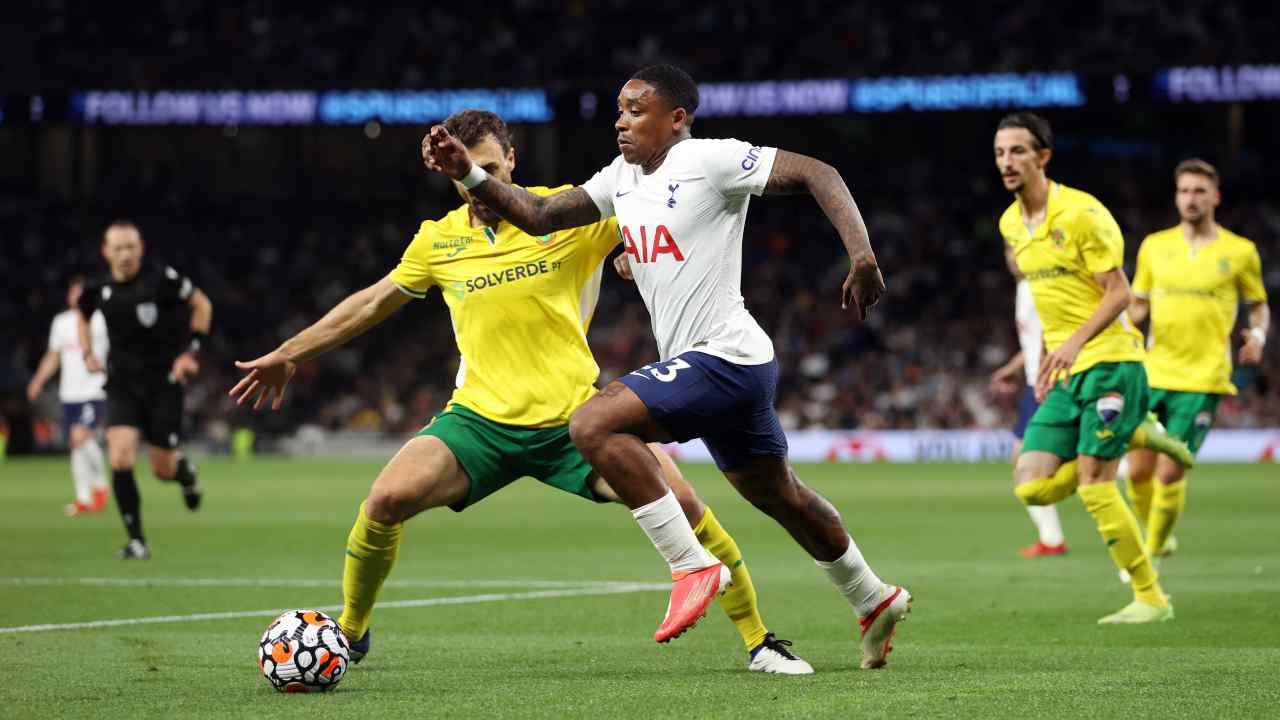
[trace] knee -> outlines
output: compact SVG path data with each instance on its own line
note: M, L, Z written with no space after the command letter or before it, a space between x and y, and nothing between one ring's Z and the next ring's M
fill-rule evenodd
M109 453L109 461L112 471L118 471L131 470L134 466L136 458L133 453L120 450L114 450Z
M386 525L402 523L412 515L416 506L416 498L410 497L408 493L392 488L380 488L375 486L370 492L364 503L364 510L366 517L373 521Z
M608 433L608 429L595 413L590 412L585 406L571 416L569 426L570 439L581 452L587 453L598 447Z
M806 494L813 494L799 479L789 466L775 468L763 469L745 476L740 476L735 484L744 498L758 509L771 515L789 508L806 505Z

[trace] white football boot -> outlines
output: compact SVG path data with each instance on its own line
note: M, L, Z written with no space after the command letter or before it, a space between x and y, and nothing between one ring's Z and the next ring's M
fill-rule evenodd
M768 633L760 644L752 651L748 667L748 671L792 675L805 675L815 673L810 664L795 655L790 651L791 641L778 639L773 633Z

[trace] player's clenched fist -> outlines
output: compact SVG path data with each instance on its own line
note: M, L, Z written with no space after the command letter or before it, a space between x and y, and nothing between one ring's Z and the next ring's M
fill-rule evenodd
M449 133L443 125L434 125L422 140L422 154L425 166L431 170L441 172L457 181L463 179L471 169L472 162L466 147Z

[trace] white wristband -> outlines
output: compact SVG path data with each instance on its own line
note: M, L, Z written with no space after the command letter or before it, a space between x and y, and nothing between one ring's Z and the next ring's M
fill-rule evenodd
M489 174L482 168L478 165L473 163L472 168L464 178L460 181L464 188L469 190L484 182L490 178Z
M1266 341L1266 333L1260 328L1254 327L1249 330L1250 335L1257 340L1260 345L1265 345Z

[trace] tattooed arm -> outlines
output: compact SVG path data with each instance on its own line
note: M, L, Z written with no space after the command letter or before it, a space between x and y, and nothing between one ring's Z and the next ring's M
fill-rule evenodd
M539 196L491 177L467 191L524 232L536 236L593 223L601 219L599 209L586 191L579 187L546 196ZM472 169L473 164L465 146L438 124L422 140L422 155L426 168L444 173L455 181L461 181Z
M842 308L854 303L862 319L866 319L871 306L876 304L884 290L884 285L862 216L840 174L830 165L811 157L778 149L771 173L764 190L764 194L798 194L807 193L813 196L839 234L851 260L851 268L843 288Z

